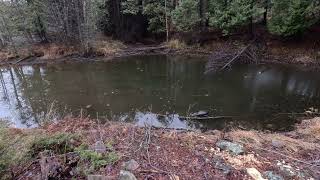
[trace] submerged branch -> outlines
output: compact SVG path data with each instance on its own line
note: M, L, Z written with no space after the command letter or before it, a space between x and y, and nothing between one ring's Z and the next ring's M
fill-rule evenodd
M197 120L203 120L218 119L231 119L235 117L233 116L212 116L198 117L194 116L196 117L190 116L181 116L177 117L180 119L184 119ZM168 117L168 115L156 114L157 116L164 117Z

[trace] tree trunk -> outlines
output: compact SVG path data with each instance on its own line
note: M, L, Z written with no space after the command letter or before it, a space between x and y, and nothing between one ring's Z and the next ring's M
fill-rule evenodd
M208 19L206 14L208 13L208 0L200 0L199 3L199 13L201 21L201 27L204 28L208 27L209 24Z
M265 6L264 4L265 11L263 15L263 24L266 25L267 23L268 9L268 2L269 4L268 0L265 0Z
M168 22L167 7L167 0L165 0L165 16L166 30L166 42L169 42L169 27Z
M254 26L253 22L254 24L253 19L253 14L251 14L249 28L251 39L254 39L254 35L255 37L254 32ZM254 1L252 0L251 3L251 7L249 8L253 9L254 5Z

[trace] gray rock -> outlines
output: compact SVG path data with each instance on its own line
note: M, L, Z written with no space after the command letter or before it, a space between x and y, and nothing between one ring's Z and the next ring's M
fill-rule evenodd
M265 180L262 176L260 172L255 168L247 168L246 170L248 175L253 179L256 180Z
M190 114L191 117L203 117L208 115L208 112L204 111L200 111Z
M216 146L223 150L227 150L228 151L232 154L235 155L239 155L244 153L244 149L243 145L223 140L221 140L216 143Z
M213 164L216 169L220 170L226 175L227 175L233 170L235 169L230 165L228 165L222 157L218 156L214 156L213 159Z
M215 168L221 170L224 174L228 175L233 169L233 167L229 165L228 165L221 161L217 161L215 164Z
M273 147L280 148L284 147L284 143L282 141L276 140L272 140L272 142L271 143Z
M137 180L137 177L136 179L135 175L128 171L122 170L120 171L119 180Z
M88 175L88 180L110 180L113 178L105 176L101 175Z
M264 177L265 177L269 180L283 180L285 179L281 176L277 174L276 174L272 171L267 171L263 173Z
M140 167L138 166L140 166L138 162L133 159L129 161L123 163L123 168L126 170L130 171L134 171Z
M279 168L279 169L285 176L289 177L293 177L297 175L297 174L293 167L289 165L278 164Z
M107 149L105 144L101 141L97 141L93 146L93 150L99 153L106 153Z

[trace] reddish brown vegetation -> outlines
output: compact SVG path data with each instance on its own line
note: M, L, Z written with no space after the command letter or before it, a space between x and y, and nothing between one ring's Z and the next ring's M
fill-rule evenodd
M92 144L101 139L105 142L112 142L114 149L121 157L119 161L114 165L102 168L95 174L103 174L113 179L117 179L123 163L131 159L135 159L141 166L133 172L139 179L173 179L177 177L181 179L250 179L246 173L245 168L255 168L262 172L270 170L280 174L282 173L276 163L284 161L294 167L299 169L308 176L319 177L319 164L315 163L320 159L319 145L320 131L320 123L319 118L304 121L298 125L296 130L288 133L265 133L254 131L245 131L237 130L225 133L218 131L214 131L203 133L150 128L148 127L143 128L137 127L131 124L111 123L100 125L89 119L66 118L62 121L40 128L49 134L53 134L65 132L69 133L80 134L84 142ZM222 138L245 145L246 153L243 155L234 156L216 147L215 143ZM40 173L39 163L34 163L19 176L19 179L25 179L31 171L35 176ZM232 167L232 171L226 175L219 168L215 167L216 159L220 159L224 162ZM272 144L275 139L277 145ZM85 178L79 176L76 178Z

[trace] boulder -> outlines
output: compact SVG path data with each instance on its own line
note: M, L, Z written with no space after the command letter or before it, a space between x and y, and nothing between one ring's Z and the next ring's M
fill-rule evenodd
M287 177L293 177L297 175L297 173L293 167L287 164L286 164L279 162L278 161L277 165L279 168L280 172L286 176Z
M246 170L248 175L255 180L267 180L263 178L261 174L257 169L253 168L247 168Z
M106 153L107 149L105 144L101 141L97 141L93 146L93 150L99 153Z
M120 171L119 180L137 180L137 177L136 179L135 175L128 171L122 170Z
M134 171L140 167L138 166L140 166L138 162L133 159L129 161L123 163L123 168L126 170L130 171Z
M244 149L243 145L237 143L233 143L228 141L222 140L221 140L216 143L216 146L223 150L227 150L228 151L232 154L235 155L239 155L244 153Z
M281 176L277 174L276 174L272 171L267 171L263 173L264 177L265 177L269 180L283 180L285 179Z
M220 161L216 161L215 164L214 168L215 166L215 168L220 170L226 175L228 175L233 169L233 167L224 163L225 162Z
M272 144L273 147L277 148L281 148L285 146L283 142L278 140L272 140L271 144Z

